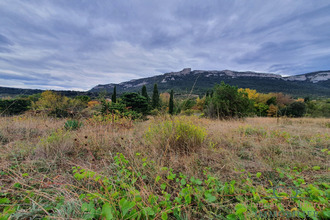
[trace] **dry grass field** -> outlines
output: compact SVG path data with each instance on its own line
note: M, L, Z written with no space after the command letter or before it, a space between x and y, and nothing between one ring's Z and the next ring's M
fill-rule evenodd
M0 117L0 219L31 219L35 218L58 219L261 219L267 214L283 213L273 218L278 219L287 219L289 214L296 214L288 218L326 219L329 215L329 185L330 119L254 118L247 118L243 120L221 121L179 116L171 118L167 116L154 118L141 122L132 122L122 119L103 121L95 119L82 120L82 126L76 130L64 129L65 119L59 119L24 115L12 117ZM294 189L299 189L298 195Z

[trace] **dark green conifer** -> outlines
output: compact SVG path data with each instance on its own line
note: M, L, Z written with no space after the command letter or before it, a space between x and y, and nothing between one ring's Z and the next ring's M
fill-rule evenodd
M154 109L159 107L159 102L160 98L158 90L157 84L154 84L154 88L152 98L152 108Z
M142 90L141 94L142 92L142 96L146 97L147 101L149 102L150 99L147 93L147 89L145 85L143 85Z
M114 86L114 88L111 100L113 103L116 103L116 86Z

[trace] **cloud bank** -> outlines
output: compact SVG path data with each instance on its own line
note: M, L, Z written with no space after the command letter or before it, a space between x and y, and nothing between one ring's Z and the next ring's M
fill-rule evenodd
M286 75L300 74L313 71L330 69L330 3L326 0L311 1L307 0L296 1L292 0L266 1L254 0L241 1L185 0L154 1L150 0L142 1L129 0L125 1L108 1L104 0L86 1L69 1L65 0L49 1L10 1L0 1L0 86L6 86L26 88L87 90L98 84L114 83L180 70L185 67L207 70L246 70L276 73Z

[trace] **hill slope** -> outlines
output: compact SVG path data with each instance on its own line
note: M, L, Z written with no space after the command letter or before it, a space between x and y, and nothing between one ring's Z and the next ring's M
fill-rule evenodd
M179 93L190 93L192 89L194 94L203 94L217 83L222 83L220 81L243 88L248 88L255 89L259 92L281 92L293 95L294 96L315 96L330 97L330 71L322 71L286 77L276 74L249 72L251 71L241 72L226 70L220 71L211 71L197 70L191 71L190 67L181 71L168 73L151 77L133 80L117 84L112 84L98 85L89 91L94 92L105 90L111 92L116 85L118 93L137 91L139 91L144 84L150 93L154 83L157 83L159 90L163 92L173 89Z
M0 98L3 97L8 97L6 96L12 97L26 95L31 95L41 93L46 90L34 89L23 89L19 88L3 87L0 86ZM97 95L90 92L75 91L67 90L55 91L57 90L51 90L53 91L69 97L74 97L78 95L84 95L95 96Z

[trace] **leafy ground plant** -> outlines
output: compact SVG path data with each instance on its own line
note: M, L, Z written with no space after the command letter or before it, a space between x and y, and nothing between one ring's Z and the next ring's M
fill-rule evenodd
M82 125L82 123L77 120L67 120L65 123L64 128L67 130L75 130L79 129Z

